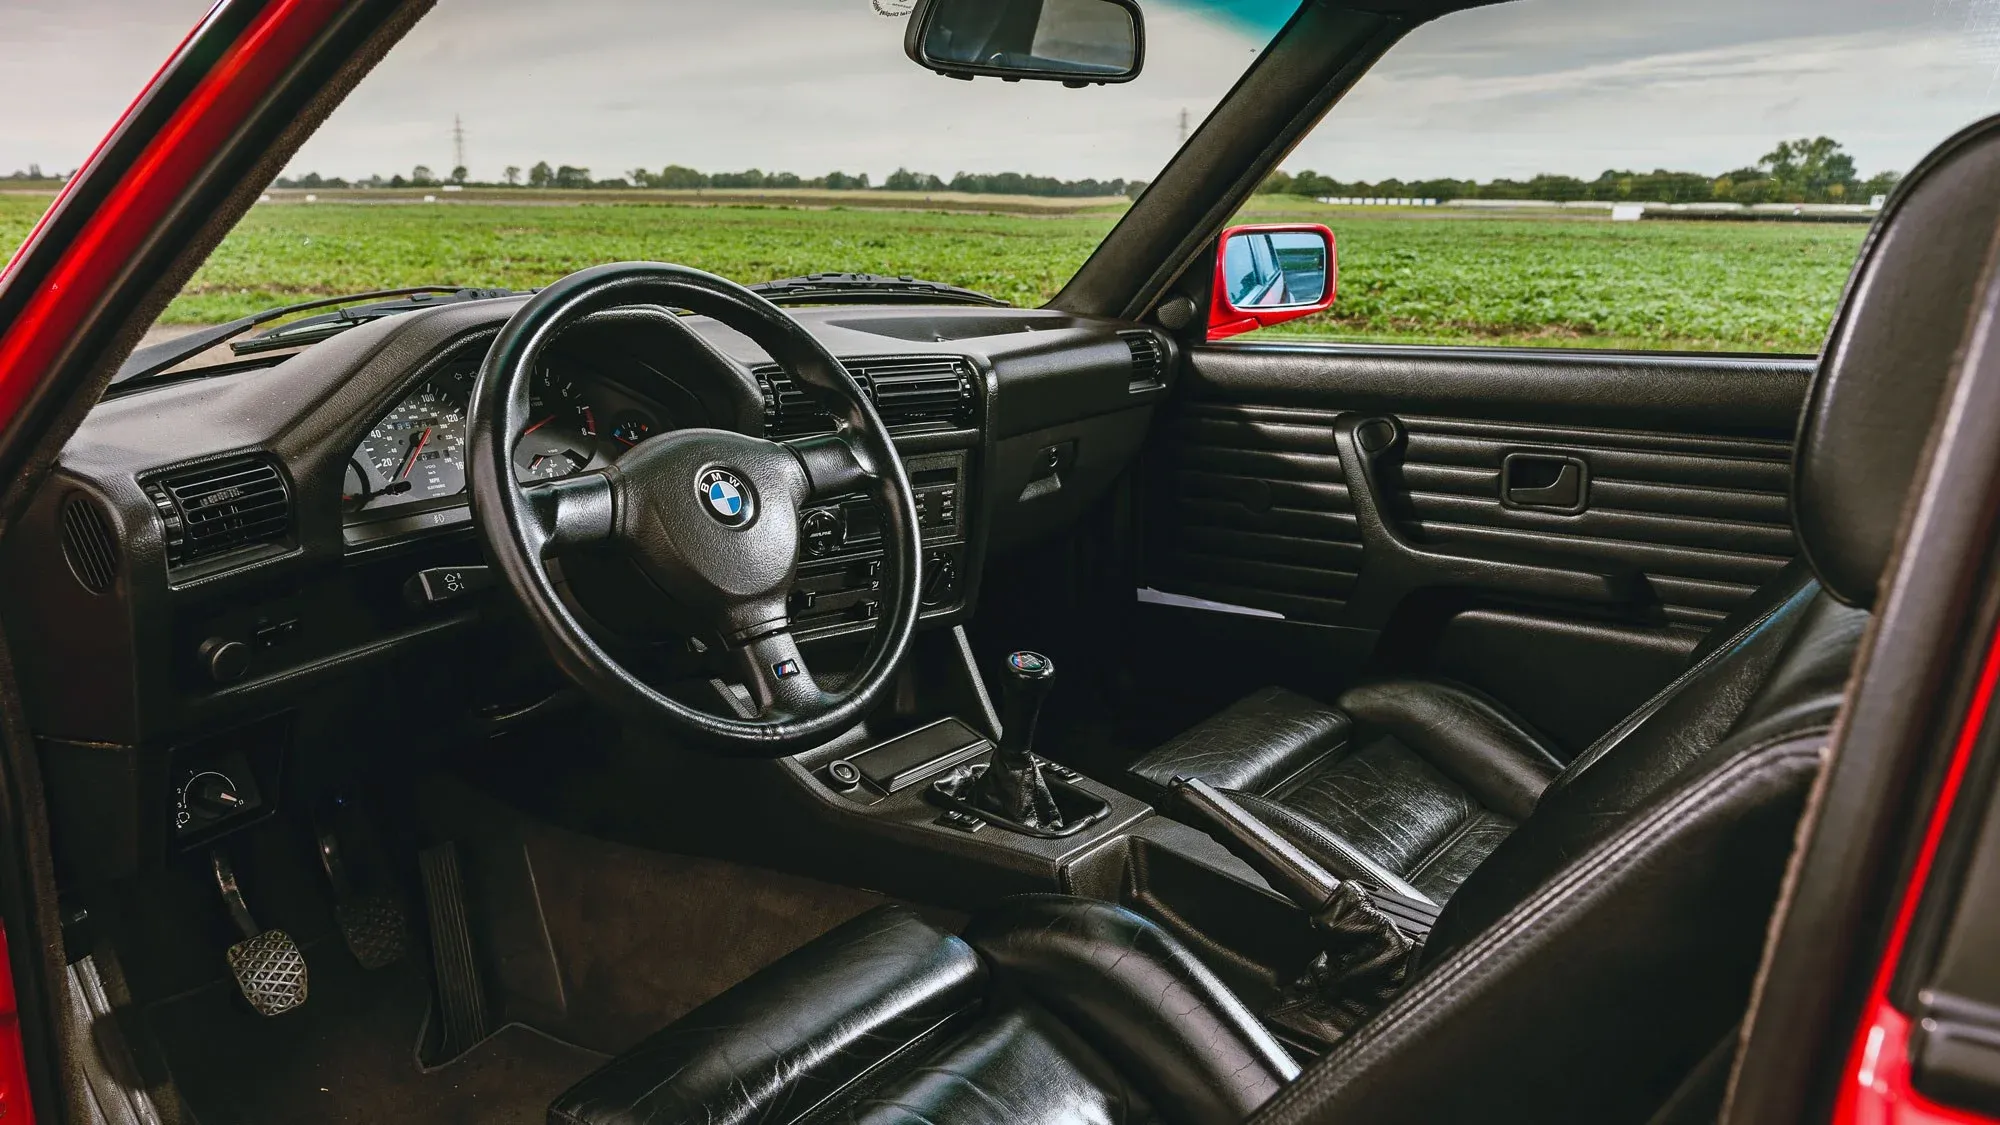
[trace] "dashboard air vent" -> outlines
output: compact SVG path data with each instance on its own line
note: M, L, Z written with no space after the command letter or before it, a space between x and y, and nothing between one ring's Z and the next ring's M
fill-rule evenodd
M834 427L832 416L808 391L794 383L788 375L775 366L758 367L754 372L764 392L766 433L773 437L795 436L833 431ZM850 368L850 372L861 384L865 394L868 390L866 380L861 371Z
M962 422L969 419L973 395L971 373L965 361L952 357L862 361L857 365L865 372L878 410L886 423L891 426L928 422Z
M106 519L98 505L82 494L73 494L65 500L60 514L63 555L77 581L92 593L103 594L111 588L118 570L117 546Z
M877 408L886 424L893 428L930 424L966 424L971 420L974 398L972 368L963 358L925 356L846 360L844 364ZM766 432L773 438L829 432L834 428L830 413L775 365L764 365L754 370L764 394Z
M1119 334L1130 350L1132 362L1130 389L1136 390L1157 388L1162 385L1165 365L1165 357L1158 338L1152 332L1127 330Z
M169 566L181 566L247 547L283 540L290 530L290 503L286 484L274 464L262 457L251 457L164 474L145 485L165 526Z

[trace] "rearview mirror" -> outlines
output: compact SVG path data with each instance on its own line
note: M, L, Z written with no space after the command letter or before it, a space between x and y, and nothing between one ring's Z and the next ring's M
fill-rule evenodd
M1337 285L1337 252L1332 230L1320 225L1259 225L1232 227L1222 235L1211 294L1208 340L1215 340L1324 311L1334 302Z
M921 65L950 77L996 76L1011 81L1023 79L1061 81L1070 86L1128 82L1140 73L1144 52L1143 20L1136 0L922 0L911 18L905 41L906 54Z

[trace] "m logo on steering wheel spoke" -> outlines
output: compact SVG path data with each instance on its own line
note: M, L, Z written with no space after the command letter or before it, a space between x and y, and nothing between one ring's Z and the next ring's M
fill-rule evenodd
M739 527L746 525L754 515L754 494L745 481L730 471L719 467L703 471L697 478L696 491L711 516L726 526Z

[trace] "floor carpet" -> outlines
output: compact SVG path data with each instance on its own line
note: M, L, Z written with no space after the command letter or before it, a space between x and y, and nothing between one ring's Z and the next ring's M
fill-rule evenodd
M310 996L304 1007L271 1019L252 1014L229 983L218 983L150 1006L146 1023L199 1125L265 1125L272 1122L443 1125L540 1125L552 1098L602 1063L605 1057L517 1025L508 1026L448 1064L426 1072L418 1064L417 1047L429 1004L429 986L414 957L374 973L360 969L337 940L309 946Z

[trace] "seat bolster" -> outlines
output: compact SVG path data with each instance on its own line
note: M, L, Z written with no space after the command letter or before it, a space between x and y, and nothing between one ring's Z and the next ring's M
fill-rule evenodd
M1578 1122L1645 1121L1744 1011L1803 808L1827 746L1825 729L1736 749L1714 768L1688 780L1592 847L1541 873L1524 898L1505 893L1523 882L1512 872L1492 879L1494 865L1512 863L1497 852L1447 904L1412 981L1391 1004L1349 1035L1258 1115L1258 1125L1490 1121Z
M1318 759L1345 744L1350 726L1347 717L1335 709L1279 686L1256 691L1149 752L1130 768L1132 774L1164 789L1178 777L1198 778L1220 788L1262 793L1302 771Z
M1236 1125L1298 1075L1299 1067L1240 1000L1158 924L1110 903L1058 895L1027 895L1010 899L974 920L964 936L989 963L997 981L1013 986L1055 1014L1116 1067L1177 1125Z
M1238 792L1231 794L1243 808L1341 879L1356 879L1380 889L1424 901L1430 901L1430 896L1356 847L1332 828L1320 824L1275 801L1252 794Z
M1490 698L1462 686L1432 680L1386 679L1351 687L1339 697L1336 705L1358 723L1382 730L1413 750L1470 792L1482 805L1517 821L1531 815L1542 792L1562 770L1561 761L1539 733Z
M983 999L987 974L974 952L962 941L902 907L889 904L850 920L684 1016L576 1084L553 1103L547 1115L551 1125L658 1125L754 1121L769 1125L796 1120Z

